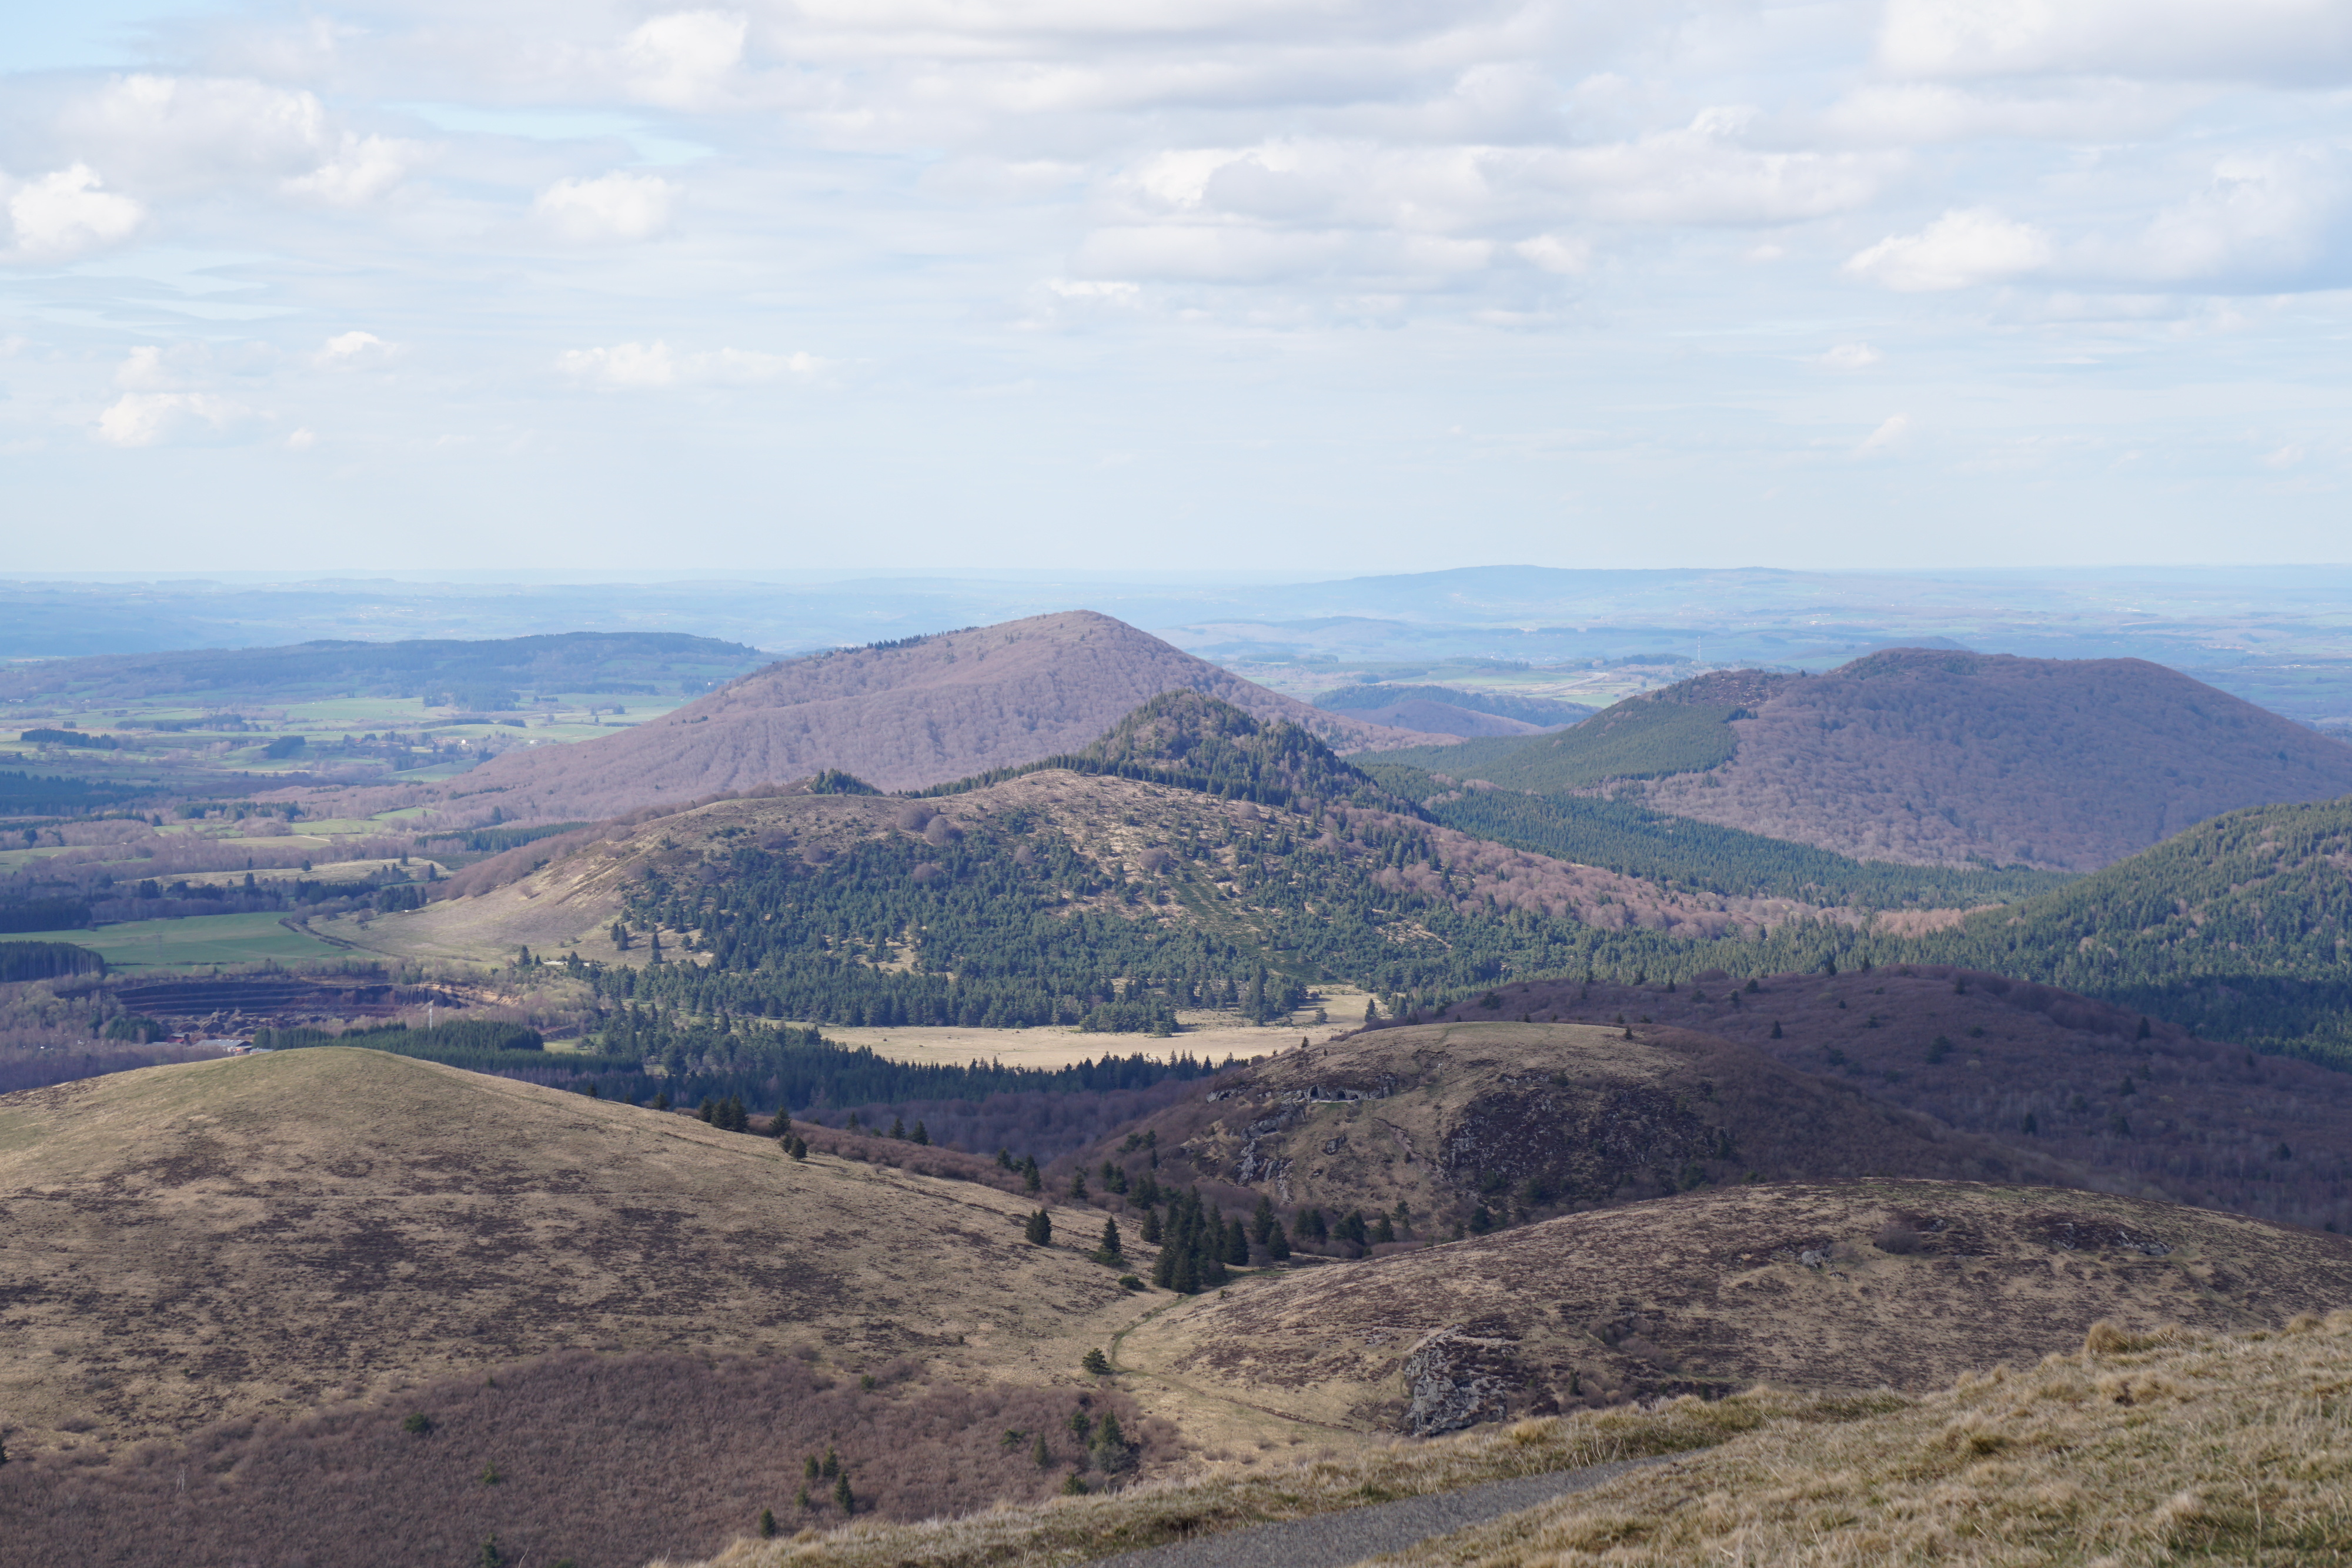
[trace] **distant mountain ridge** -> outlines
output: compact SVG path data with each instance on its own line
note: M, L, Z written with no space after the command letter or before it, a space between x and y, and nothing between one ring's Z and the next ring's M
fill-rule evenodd
M1339 747L1353 749L1425 743L1435 738L1321 712L1223 671L1112 618L1080 610L788 661L748 674L707 696L628 732L571 746L511 750L446 786L445 799L455 804L492 797L507 821L611 818L648 805L787 782L829 768L848 772L884 790L917 789L1086 747L1137 706L1165 691L1188 690L1215 697L1261 719L1289 722Z

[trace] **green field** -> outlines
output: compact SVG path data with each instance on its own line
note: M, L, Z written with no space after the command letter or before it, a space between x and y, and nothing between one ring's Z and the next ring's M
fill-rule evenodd
M64 941L99 953L116 968L173 968L273 960L317 959L334 956L340 950L323 941L288 930L275 915L264 912L126 923L94 929L0 935L0 941Z

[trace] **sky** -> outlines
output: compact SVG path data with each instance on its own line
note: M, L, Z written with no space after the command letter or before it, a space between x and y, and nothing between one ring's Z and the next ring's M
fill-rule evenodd
M2347 287L2352 284L2352 0L1903 0L1786 5L1559 0L772 0L692 8L599 0L85 0L15 9L0 33L0 570L1013 569L1360 573L1486 564L1904 568L2347 560Z

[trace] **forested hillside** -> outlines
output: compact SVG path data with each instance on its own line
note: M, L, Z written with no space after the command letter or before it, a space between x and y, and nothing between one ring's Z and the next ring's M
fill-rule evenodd
M1890 910L1965 908L2019 900L2067 884L2070 874L2020 869L1969 869L1864 862L1790 841L1655 812L1631 801L1584 796L1531 794L1504 789L1449 789L1423 770L1367 758L1364 770L1402 796L1424 801L1431 818L1465 833L1650 880L1685 891L1796 899L1813 904Z
M1220 698L1188 690L1161 694L1122 718L1108 733L1077 753L1052 757L915 792L925 799L963 794L1049 768L1167 783L1183 789L1277 807L1309 798L1422 815L1417 806L1341 758L1313 734L1285 718L1264 722Z
M1941 959L2109 998L2214 1038L2294 1049L2352 1064L2352 798L2314 804L2274 806L2229 813L2071 885L2009 910L1989 911L1923 941L1920 951Z
M1811 961L1837 938L1813 927L1808 901L1675 888L1469 836L1433 823L1301 731L1186 695L1145 706L1078 766L1046 766L918 801L853 794L770 793L554 838L454 880L425 910L378 916L367 940L394 951L431 951L436 932L498 933L500 946L582 954L608 996L693 1012L883 1026L940 1023L992 1028L1057 1022L1111 1031L1168 1031L1180 1008L1219 1008L1260 1019L1286 1015L1318 984L1341 981L1378 992L1391 1011L1510 977L1605 967L1672 974L1725 937L1782 968Z

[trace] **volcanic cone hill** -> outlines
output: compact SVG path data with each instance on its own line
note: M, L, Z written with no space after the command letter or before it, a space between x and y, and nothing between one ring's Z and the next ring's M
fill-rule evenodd
M1416 750L1397 760L1536 793L1604 789L1657 810L1829 850L1858 859L1948 866L1979 862L2082 872L2095 870L2218 814L2256 805L2323 800L2352 793L2352 747L2163 666L2137 660L2049 660L1901 648L1873 654L1820 676L1782 676L1754 671L1716 673L1622 702L1568 731L1516 744L1483 740L1456 758Z
M1121 1342L1121 1362L1140 1373L1335 1426L1418 1434L1671 1392L1732 1393L1760 1382L1815 1389L1932 1388L1965 1373L2078 1348L2092 1322L2232 1330L2271 1327L2296 1312L2329 1311L2352 1293L2352 1239L2146 1200L2042 1187L1868 1180L1722 1187L1559 1218L1470 1240L1251 1281L1157 1316Z
M421 911L337 924L338 939L404 956L505 958L518 947L644 967L612 994L820 1023L1001 1027L1094 1019L1090 1027L1146 1031L1167 1026L1175 1008L1222 1005L1272 1018L1305 1003L1311 986L1343 981L1394 994L1460 989L1494 975L1585 968L1600 931L1631 961L1645 961L1696 936L1755 936L1814 907L1795 900L1696 894L1483 841L1433 824L1295 725L1261 722L1218 700L1183 692L1147 703L1086 753L944 788L914 801L852 792L837 779L551 837L466 871ZM691 963L651 966L655 940Z
M1496 1219L1659 1197L1702 1184L1883 1175L1952 1179L2064 1180L2067 1167L2043 1155L2015 1151L1873 1100L1853 1087L1779 1063L1754 1048L1682 1030L1616 1027L1499 1021L1391 1027L1283 1052L1223 1079L1212 1098L1174 1105L1139 1123L1124 1142L1087 1152L1076 1164L1132 1153L1134 1134L1150 1133L1161 1182L1217 1184L1234 1203L1260 1195L1287 1212L1393 1214L1420 1239L1451 1234L1482 1207Z
M11 1347L0 1376L12 1451L82 1431L100 1443L184 1432L215 1416L292 1414L334 1397L573 1348L772 1357L810 1350L829 1364L871 1370L905 1358L948 1380L983 1385L1091 1322L1123 1296L1113 1277L1073 1251L1024 1245L1021 1224L1032 1207L995 1189L814 1155L794 1162L770 1139L719 1131L700 1122L369 1051L328 1047L135 1071L0 1098L0 1290Z
M1286 720L1348 748L1425 743L1431 738L1323 712L1243 680L1117 620L1089 612L1072 612L783 662L734 681L718 692L628 732L571 746L511 750L444 787L452 806L495 804L508 821L610 819L656 802L682 800L795 779L826 769L845 770L885 789L918 789L1081 748L1151 695L1180 689L1209 694L1266 719Z

